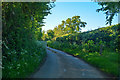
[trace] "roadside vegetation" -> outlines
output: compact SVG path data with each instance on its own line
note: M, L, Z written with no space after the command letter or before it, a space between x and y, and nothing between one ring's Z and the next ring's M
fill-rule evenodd
M108 24L111 26L104 27L89 31L83 32L81 32L81 29L85 27L87 24L86 22L82 22L81 17L79 16L73 16L72 18L68 18L68 19L62 21L61 24L60 24L52 30L48 30L46 35L45 33L43 39L47 41L47 45L50 47L61 50L70 54L74 56L76 56L80 58L93 65L105 72L109 74L111 74L115 76L119 76L119 57L120 45L118 45L120 41L120 34L119 30L120 28L120 24L112 25L112 21L115 15L117 15L119 11L119 6L120 2L98 2L98 6L99 4L101 7L101 8L96 10L97 12L102 11L105 13L106 17L106 24Z
M119 55L118 53L118 49L117 44L119 43L116 43L118 39L117 35L118 33L117 29L120 24L119 25L115 25L106 27L105 28L101 28L91 31L80 33L75 33L65 36L56 38L56 40L51 41L47 41L47 45L50 47L61 50L70 54L74 56L76 56L95 66L99 68L103 71L107 72L107 73L115 75L113 76L117 76L119 75L119 71L118 64L119 66L118 59Z
M53 8L53 3L45 2L47 3L41 2L37 2L39 3L33 2L3 2L2 5L2 24L3 28L2 33L2 70L2 77L5 78L22 78L26 77L36 70L35 69L41 64L41 63L46 56L46 48L44 42L38 42L41 40L42 34L43 19L49 14L50 14L50 9Z
M94 30L85 32L81 32L81 29L85 27L88 23L83 21L82 20L80 16L74 16L65 20L64 20L57 26L52 30L48 30L46 34L45 31L42 31L42 26L44 26L44 22L43 21L48 14L51 14L50 11L54 6L54 2L2 2L2 53L2 77L5 78L24 78L31 74L39 66L46 56L46 43L43 41L47 41L47 45L50 47L64 51L72 55L77 56L91 64L101 69L101 70L114 75L117 76L119 75L118 64L119 66L118 59L120 48L119 50L120 46L118 45L120 41L119 28L120 30L120 24L112 25L112 21L114 16L118 14L119 10L119 3L115 3L99 2L97 3L102 7L96 11L101 11L105 12L106 16L106 24L109 24L110 26L101 28Z

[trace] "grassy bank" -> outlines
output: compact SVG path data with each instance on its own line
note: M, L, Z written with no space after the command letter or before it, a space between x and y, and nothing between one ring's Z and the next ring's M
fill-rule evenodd
M50 47L61 50L68 53L81 58L87 62L97 67L103 71L113 75L116 76L120 75L119 74L118 71L119 73L118 67L119 63L118 65L119 49L118 44L119 40L118 42L119 37L118 36L118 31L119 33L118 29L120 25L120 24L115 24L117 25L113 25L96 29L94 30L84 32L74 33L69 34L65 35L58 36L54 38L50 41L47 42L49 47Z
M22 51L20 52L16 52L15 50L13 51L9 51L9 55L8 55L9 57L7 58L11 58L11 61L7 61L10 59L7 59L4 55L3 58L3 71L2 69L3 75L2 73L3 78L22 78L26 77L31 74L31 73L35 71L36 67L37 69L41 63L46 56L46 47L44 42L40 42L38 41L35 43L30 42L33 44L27 49L26 47L26 49L22 49ZM18 59L17 54L20 54Z
M118 76L119 75L118 66L118 53L115 52L107 48L104 48L103 53L102 51L102 55L98 54L100 53L96 51L94 52L88 52L85 47L80 45L74 44L70 44L66 42L66 43L59 42L55 41L48 41L47 44L48 42L48 46L53 48L58 49L73 55L75 56L79 56L77 57L81 58L87 62L98 68L103 71L109 74L111 74L115 76Z

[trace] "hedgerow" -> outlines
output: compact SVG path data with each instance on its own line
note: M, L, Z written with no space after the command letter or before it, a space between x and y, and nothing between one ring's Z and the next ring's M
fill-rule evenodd
M116 25L110 26L102 28L97 29L92 31L82 32L84 33L78 33L70 34L66 36L56 38L56 40L51 41L47 41L47 45L50 47L61 50L70 54L74 56L76 56L95 66L102 70L103 71L109 74L111 74L115 76L119 76L119 70L118 65L119 67L118 58L119 54L118 49L118 39L117 41L118 37L118 26L120 26L120 24L118 24Z

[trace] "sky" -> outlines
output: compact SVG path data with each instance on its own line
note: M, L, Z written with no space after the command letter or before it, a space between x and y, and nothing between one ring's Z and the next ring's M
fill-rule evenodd
M59 25L59 23L60 25L63 19L64 21L68 18L72 18L74 16L80 16L82 22L83 21L87 22L87 24L85 28L82 28L82 32L90 30L93 30L101 27L105 27L109 25L105 25L106 21L105 23L106 20L104 12L97 12L95 11L101 7L102 6L97 5L99 4L95 2L78 2L76 1L78 0L74 0L77 2L58 2L60 1L56 2L55 3L55 7L51 9L51 13L53 14L49 14L44 21L45 22L46 22L42 29L43 30L48 31L46 30L52 29L53 31L54 27L55 27ZM118 16L114 16L114 18L112 24L113 25L118 23ZM88 1L90 0L86 0Z

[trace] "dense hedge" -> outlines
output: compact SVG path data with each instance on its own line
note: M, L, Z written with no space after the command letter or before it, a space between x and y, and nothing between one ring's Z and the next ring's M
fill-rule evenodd
M81 46L82 45L73 44L67 43L69 42L64 43L56 41L48 41L47 43L49 47L50 47L61 50L70 54L74 56L76 56L82 59L96 67L97 67L101 70L109 74L111 74L115 76L119 76L119 70L118 66L119 64L118 60L119 60L118 58L119 54L117 52L113 51L110 50L112 49L105 49L102 51L102 55L99 53L100 52L95 50L95 47L92 46L92 43L90 46L89 42ZM91 52L91 50L93 50L96 52ZM97 46L96 48L98 48Z
M2 33L2 60L3 74L3 78L9 78L24 77L30 73L34 71L34 70L41 62L45 56L46 54L45 49L41 44L37 45L36 41L41 39L41 29L43 25L43 20L49 13L50 15L50 10L53 6L52 3L48 2L10 2L3 2L2 5L2 24L3 28Z
M92 31L89 31L81 33L70 34L66 36L56 38L56 40L52 41L47 41L47 45L50 47L61 50L73 55L73 56L77 56L83 59L89 63L101 69L101 70L106 72L115 76L119 76L118 61L119 54L118 53L118 30L117 30L120 25L120 24L118 24L116 25L110 26L102 28L97 29Z
M5 56L3 56L3 66L2 77L5 78L20 78L29 77L31 73L35 71L39 66L46 56L46 48L45 46L44 48L45 44L40 42L33 43L35 42L31 42L31 46L30 44L29 49L22 49L22 50L21 52L17 52L16 50L9 51L7 57ZM19 56L19 58L17 54L21 54ZM11 61L8 61L9 60Z
M56 41L64 42L68 42L72 44L75 43L81 45L83 43L85 43L89 41L90 40L91 40L95 43L93 44L97 44L102 41L105 45L105 46L110 47L114 50L114 49L118 49L118 45L117 47L118 43L118 28L120 25L120 24L116 24L118 25L114 25L106 27L101 28L91 31L84 32L82 33L78 33L67 35L68 36L58 37L57 36Z

